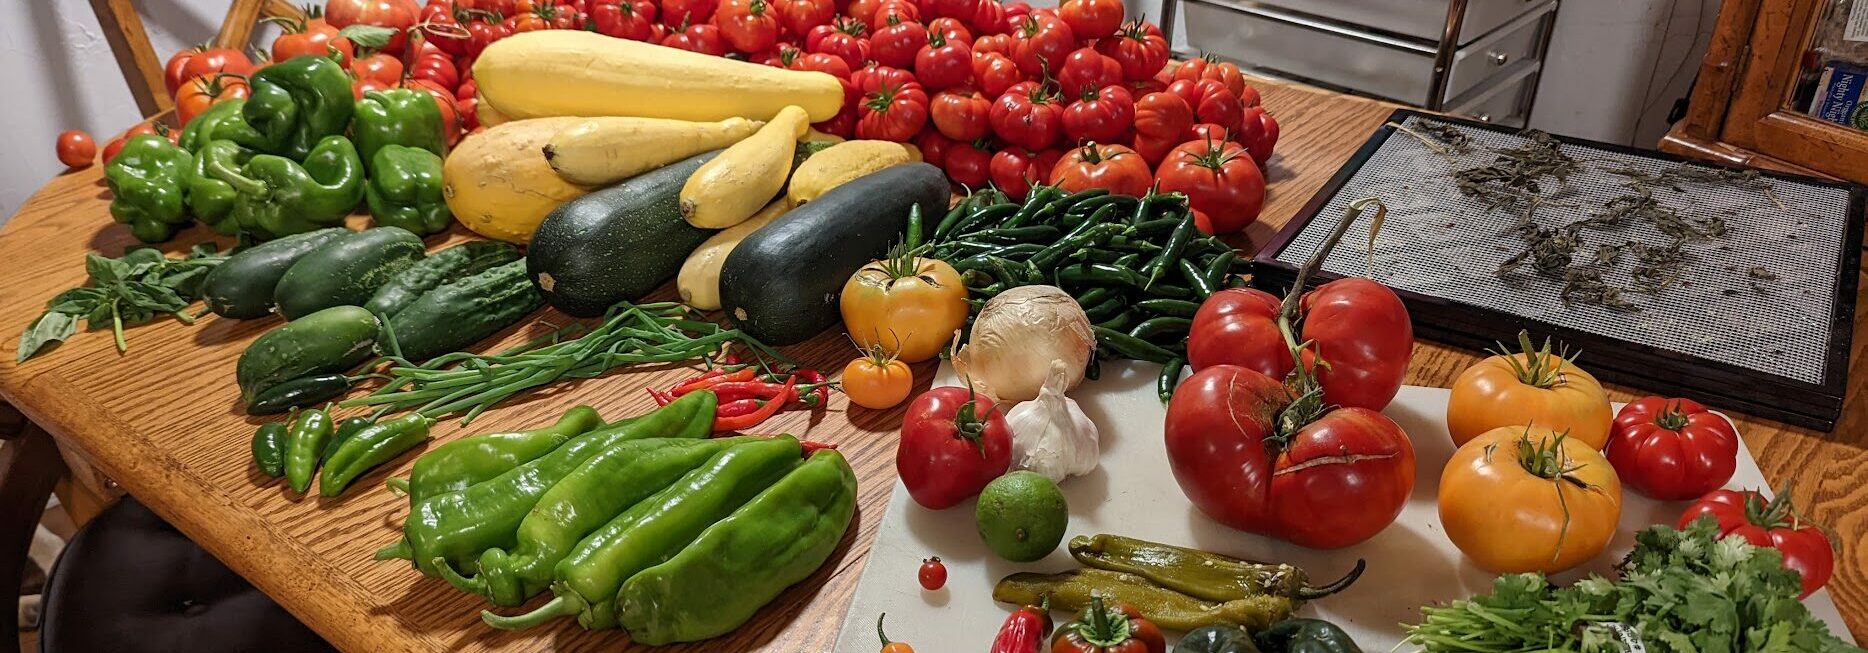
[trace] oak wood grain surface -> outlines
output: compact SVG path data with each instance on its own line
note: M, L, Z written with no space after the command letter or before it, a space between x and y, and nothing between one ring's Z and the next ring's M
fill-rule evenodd
M529 632L504 633L482 626L477 616L483 602L410 570L406 562L373 562L370 552L395 538L407 504L379 488L387 474L406 475L415 455L406 455L360 479L346 496L331 499L297 497L251 466L248 441L259 420L245 416L237 404L232 371L238 354L254 337L279 325L277 318L243 321L207 317L190 328L170 319L129 330L129 353L119 355L106 332L87 332L23 365L14 364L17 334L56 292L84 281L82 258L89 251L115 256L132 243L126 229L110 223L97 167L63 175L39 190L0 235L0 394L155 510L341 648L350 651L613 651L628 648L621 632L584 633L570 619ZM785 413L769 427L839 444L861 479L856 523L825 568L769 605L749 623L727 638L665 649L677 651L829 651L895 480L893 453L901 412L851 409L839 395L826 413ZM1868 633L1868 573L1858 544L1868 532L1868 411L1862 403L1864 337L1858 328L1849 401L1837 437L1739 416L1739 427L1769 480L1796 481L1795 495L1811 516L1832 526L1847 544L1830 587L1855 633ZM1258 248L1310 198L1390 112L1393 106L1303 87L1256 81L1285 129L1269 171L1271 194L1262 218L1238 244ZM643 387L667 385L687 370L663 369L625 373L550 388L489 412L466 429L451 421L437 425L435 441L546 424L571 405L588 402L612 420L653 406ZM1444 386L1476 358L1474 353L1423 342L1417 345L1408 383ZM827 371L839 370L852 354L841 333L827 333L786 353ZM500 337L510 343L570 319L544 310ZM178 251L206 236L195 228L163 248ZM459 233L430 241L433 247L466 238ZM933 364L915 368L924 388ZM901 582L911 583L913 570L901 569ZM1633 396L1627 389L1615 389L1617 400Z

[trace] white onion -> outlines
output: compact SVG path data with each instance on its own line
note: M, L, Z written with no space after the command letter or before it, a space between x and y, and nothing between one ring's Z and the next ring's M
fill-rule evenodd
M1067 389L1076 387L1081 381L1095 346L1095 339L1084 311L1070 295L1053 286L1036 285L1017 287L1004 291L987 302L975 320L968 343L953 359L956 371L973 384L976 390L1003 402L1026 401L1037 397L1044 385L1053 361L1060 361L1067 366Z

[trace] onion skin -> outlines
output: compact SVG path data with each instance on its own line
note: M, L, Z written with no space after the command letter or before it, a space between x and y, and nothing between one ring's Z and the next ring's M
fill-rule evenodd
M1066 390L1074 388L1083 380L1084 371L1095 348L1095 339L1084 311L1070 295L1053 286L1034 285L1017 287L1002 292L988 301L977 316L967 346L954 357L956 371L979 391L1004 402L1028 401L1037 397L1049 374L1052 361L1062 361L1068 368Z

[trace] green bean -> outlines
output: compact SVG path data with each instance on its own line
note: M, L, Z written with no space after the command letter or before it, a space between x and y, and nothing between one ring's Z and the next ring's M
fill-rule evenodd
M1216 256L1206 264L1202 272L1202 276L1208 285L1214 288L1223 288L1233 262L1237 257L1236 251L1229 250Z
M1160 315L1188 318L1193 317L1197 312L1200 305L1194 302L1174 299L1145 299L1134 303L1135 307Z
M912 250L920 246L922 242L923 217L921 212L919 203L911 204L906 227L904 244L907 249Z
M1163 403L1170 401L1174 391L1180 380L1181 373L1186 364L1186 359L1177 357L1165 363L1157 379L1157 390L1158 396Z
M1132 336L1100 326L1092 326L1092 330L1098 341L1099 347L1126 358L1162 364L1166 364L1177 357L1173 352Z
M1177 267L1180 274L1198 296L1203 299L1213 293L1216 289L1205 277L1203 272L1192 259L1183 258L1178 261Z
M1167 268L1180 258L1185 247L1195 231L1193 212L1189 210L1182 215L1181 221L1172 234L1161 252L1145 268L1147 280L1146 285L1151 286Z
M1147 319L1136 325L1128 331L1128 335L1137 338L1148 340L1161 335L1188 332L1192 321L1186 318L1161 316Z

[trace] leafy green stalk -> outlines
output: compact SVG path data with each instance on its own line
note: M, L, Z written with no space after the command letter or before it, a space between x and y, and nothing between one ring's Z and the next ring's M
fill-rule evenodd
M212 242L195 245L182 259L169 259L159 250L149 247L132 247L119 259L87 254L85 265L88 277L86 285L63 292L48 301L46 310L21 335L16 362L24 362L51 344L64 341L76 333L78 320L83 319L88 330L110 327L119 352L128 350L124 327L144 324L165 313L191 325L194 320L183 311L199 297L207 273L227 258Z

